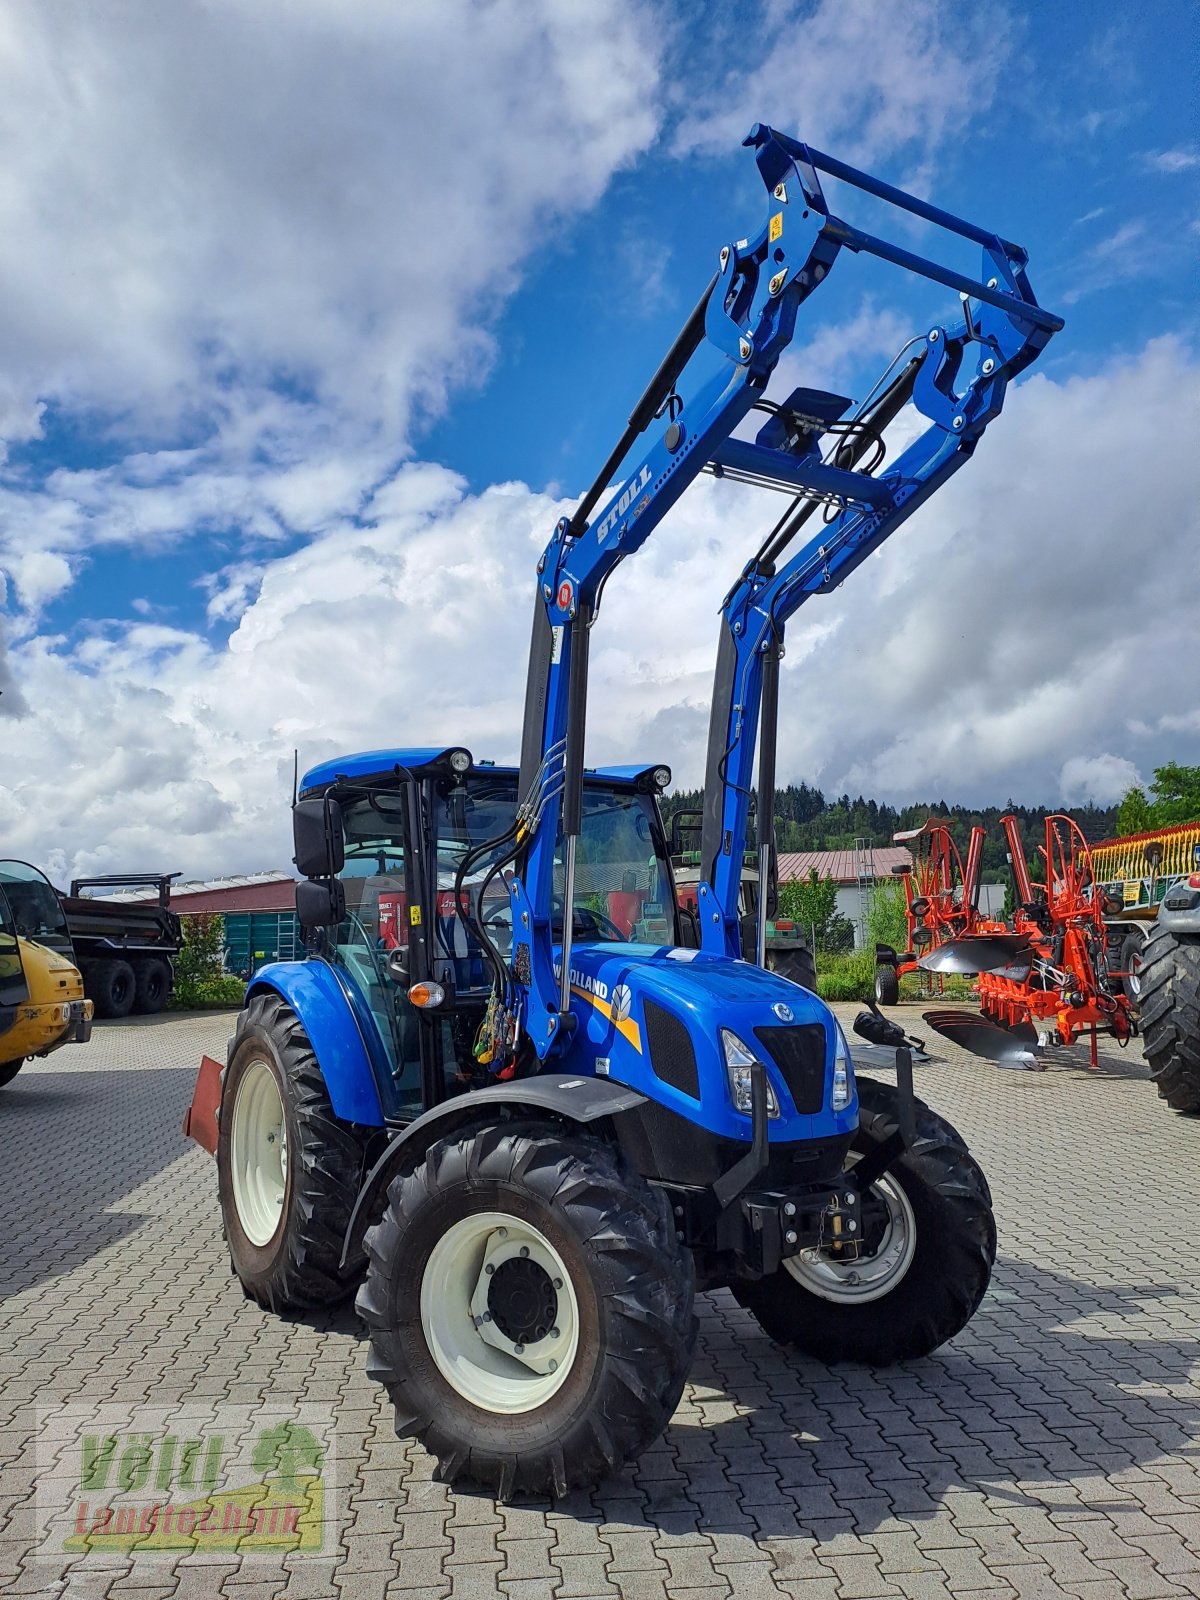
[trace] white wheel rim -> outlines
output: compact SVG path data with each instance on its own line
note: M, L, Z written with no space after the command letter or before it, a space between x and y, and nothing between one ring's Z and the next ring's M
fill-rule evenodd
M1140 948L1131 953L1127 968L1129 990L1134 998L1138 998L1140 994L1140 974L1142 963L1142 953Z
M231 1134L231 1162L234 1200L239 1221L247 1238L254 1246L263 1247L274 1237L282 1217L287 1171L286 1123L283 1104L275 1076L265 1059L251 1060L239 1083L233 1106Z
M424 1270L420 1294L421 1327L429 1350L441 1374L459 1395L485 1412L512 1415L530 1411L546 1403L560 1389L573 1368L579 1345L579 1305L568 1270L556 1249L538 1229L509 1213L476 1213L453 1224L433 1248ZM513 1329L526 1331L513 1338Z
M784 1259L784 1267L800 1285L820 1298L833 1302L861 1304L879 1299L892 1291L908 1271L915 1253L917 1238L915 1218L911 1204L902 1186L889 1175L884 1175L873 1185L873 1192L883 1200L887 1211L887 1222L879 1247L873 1255L856 1261L835 1261L814 1248Z

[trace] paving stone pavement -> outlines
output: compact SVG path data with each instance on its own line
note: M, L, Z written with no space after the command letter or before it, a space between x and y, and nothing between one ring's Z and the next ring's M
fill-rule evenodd
M220 1237L213 1164L178 1132L201 1051L223 1056L231 1015L100 1024L92 1043L29 1066L0 1095L0 1593L212 1600L351 1600L418 1593L430 1600L741 1600L959 1596L1147 1600L1200 1593L1200 1281L1195 1236L1200 1210L1200 1120L1176 1117L1158 1101L1136 1052L1105 1051L1099 1074L1085 1071L1083 1054L1059 1053L1046 1073L1004 1072L939 1042L939 1063L919 1070L917 1091L960 1128L989 1175L998 1214L1000 1256L991 1292L968 1329L931 1358L883 1371L821 1366L775 1347L725 1292L700 1301L701 1342L691 1382L664 1438L612 1483L562 1502L504 1504L436 1484L425 1452L395 1439L384 1395L366 1376L360 1331L351 1308L298 1321L270 1317L242 1297ZM188 1400L288 1407L316 1399L336 1408L338 1491L330 1556L36 1556L37 1407Z

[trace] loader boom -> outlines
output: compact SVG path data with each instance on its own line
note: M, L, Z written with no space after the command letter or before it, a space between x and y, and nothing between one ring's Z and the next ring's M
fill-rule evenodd
M563 904L572 906L576 838L580 830L589 633L614 566L638 550L700 471L785 491L793 504L726 598L713 702L699 899L703 949L740 956L738 899L757 731L765 691L772 722L763 739L759 804L769 853L778 666L786 620L809 596L834 589L968 459L987 424L1001 411L1007 382L1034 359L1063 321L1037 305L1025 273L1026 253L1019 247L758 123L749 136L767 193L767 219L755 236L723 247L717 272L630 418L627 427L574 516L560 520L539 562L521 760L518 874L512 884L514 988L508 997L542 1060L567 1036L572 916L564 912L557 972L553 926L557 837L561 821ZM763 399L768 381L793 335L799 308L827 276L843 248L868 253L959 291L962 319L927 330L920 350L872 403L843 422L850 400L818 391L797 390L781 405ZM852 226L831 212L821 185L822 172L982 247L983 273L974 279ZM928 426L887 471L875 477L881 433L910 398ZM822 504L834 518L794 556L780 563L784 548ZM611 477L646 431L653 441L605 499ZM754 441L731 436L754 407L768 414ZM679 383L702 353L708 365L689 398L680 395ZM978 354L975 371L967 375L967 353Z

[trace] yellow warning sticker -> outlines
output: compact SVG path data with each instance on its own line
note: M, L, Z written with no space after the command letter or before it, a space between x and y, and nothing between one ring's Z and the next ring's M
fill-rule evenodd
M772 242L780 238L783 230L783 217L781 212L773 215L770 220L769 231L769 240Z
M414 904L409 908L410 925L417 926L421 924L421 909L419 905Z

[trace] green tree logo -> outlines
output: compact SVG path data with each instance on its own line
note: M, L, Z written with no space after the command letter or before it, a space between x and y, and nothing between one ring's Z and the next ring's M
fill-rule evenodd
M275 1478L282 1489L294 1490L302 1476L319 1475L323 1464L324 1447L308 1427L285 1420L264 1432L255 1446L252 1459L255 1471L267 1478Z

